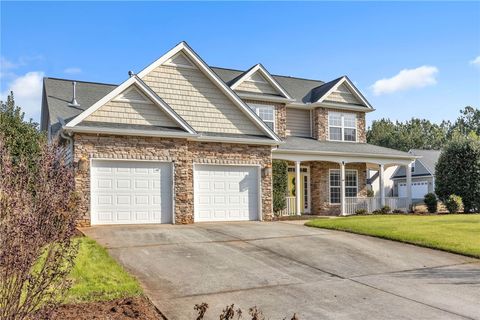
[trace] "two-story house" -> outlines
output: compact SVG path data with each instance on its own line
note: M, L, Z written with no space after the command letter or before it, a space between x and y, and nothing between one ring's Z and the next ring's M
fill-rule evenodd
M270 74L260 63L245 71L211 67L183 41L137 74L129 72L129 78L119 85L104 84L52 78L44 78L41 126L51 139L58 137L65 147L66 157L74 164L76 187L82 199L83 224L190 223L204 221L272 220L272 159L289 160L289 192L287 213L336 214L349 214L366 205L370 209L384 204L407 209L411 194L404 198L366 198L366 172L369 167L379 168L380 176L386 166L395 165L410 166L415 157L408 153L366 144L365 114L375 110L346 76L327 82ZM407 184L412 182L407 169Z

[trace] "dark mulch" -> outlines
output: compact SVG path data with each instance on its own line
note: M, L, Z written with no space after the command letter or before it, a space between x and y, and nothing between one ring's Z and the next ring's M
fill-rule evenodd
M120 299L104 302L97 302L74 304L63 305L57 308L49 318L53 320L68 319L88 320L92 319L125 320L138 319L153 320L164 319L153 305L144 297L137 297L133 298Z

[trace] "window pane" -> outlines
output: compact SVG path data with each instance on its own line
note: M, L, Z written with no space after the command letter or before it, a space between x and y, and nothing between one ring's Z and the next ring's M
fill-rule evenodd
M344 114L344 126L347 127L352 128L356 128L356 118L355 114Z
M344 130L344 140L347 141L356 141L356 129L352 129L346 128Z
M330 203L340 203L340 188L338 187L331 187L330 190Z
M263 106L258 108L258 114L262 120L267 121L271 121L275 120L273 118L274 111L273 113L273 107L272 107Z
M341 127L342 123L341 118L341 114L337 113L329 113L329 126L336 126Z
M342 140L342 130L341 128L331 127L329 129L329 139L332 140Z
M346 197L357 197L357 190L356 186L355 188L350 187L346 187L345 194Z
M331 187L336 186L340 186L340 172L338 171L330 171L330 185Z
M274 130L274 122L265 121L266 124L270 129Z

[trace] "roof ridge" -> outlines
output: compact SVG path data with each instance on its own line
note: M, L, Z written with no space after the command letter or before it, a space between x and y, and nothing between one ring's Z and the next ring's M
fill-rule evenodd
M95 84L113 86L118 86L118 84L107 83L103 82L98 82L81 80L71 79L62 78L54 77L44 77L44 79L51 79L55 80L68 81L72 82L75 81L75 82Z
M275 74L272 73L271 75L277 77L288 78L302 80L310 81L315 82L321 82L325 83L325 81L317 79L315 79L300 77L291 76ZM215 66L209 66L210 68L221 69L226 70L239 72L243 73L251 69L252 67L246 70L242 70L238 69L221 67ZM263 67L263 64L259 63L257 64L261 64ZM254 67L256 64L253 66Z

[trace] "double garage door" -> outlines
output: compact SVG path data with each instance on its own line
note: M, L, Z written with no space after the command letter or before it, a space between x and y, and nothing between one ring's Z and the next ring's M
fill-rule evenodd
M412 198L415 199L423 199L424 195L428 193L428 181L415 181L417 182L412 182ZM398 188L398 196L401 197L406 197L407 195L407 190L406 183L399 183Z
M91 224L137 224L160 223L172 223L174 218L173 201L173 163L166 162L104 160L93 160L91 170ZM252 166L238 166L194 165L194 221L218 221L257 220L259 209L259 178L258 167Z

